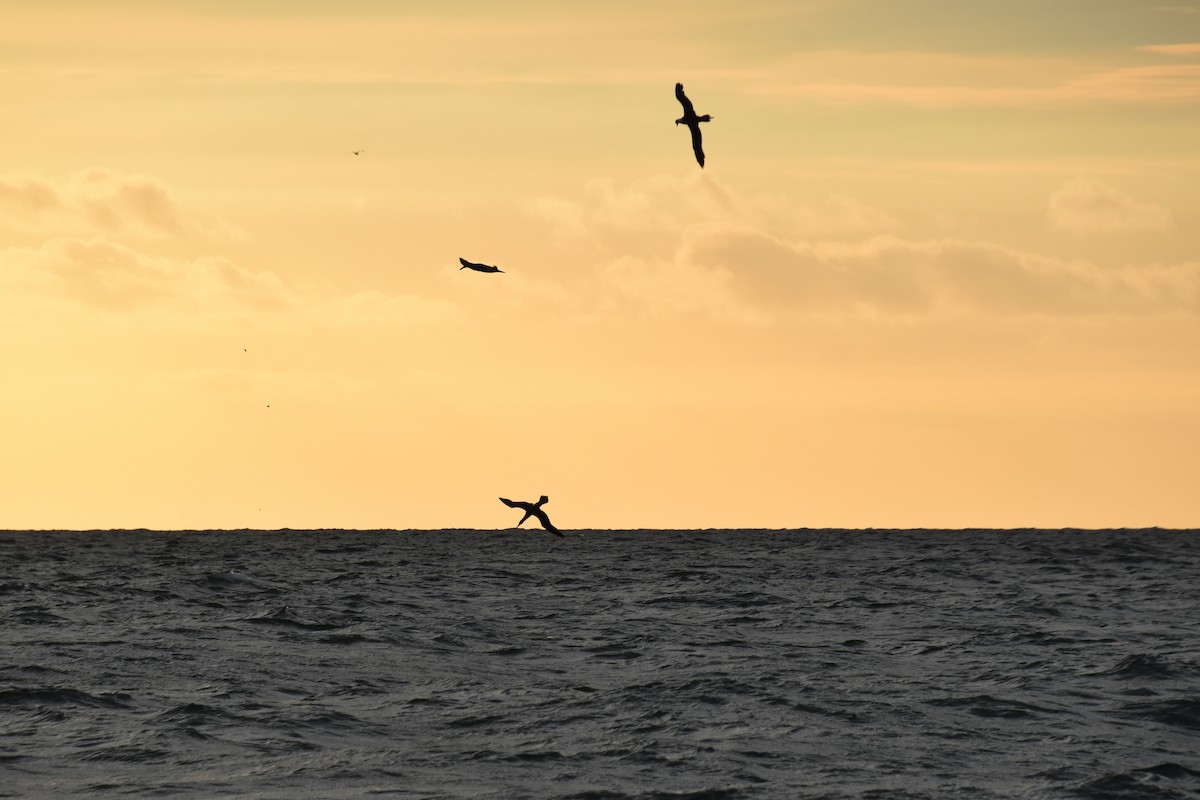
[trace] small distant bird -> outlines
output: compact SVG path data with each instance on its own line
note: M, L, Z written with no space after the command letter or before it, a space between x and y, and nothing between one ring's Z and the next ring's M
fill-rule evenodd
M684 115L675 121L675 125L684 124L690 128L692 144L696 159L700 166L704 168L705 156L702 147L702 139L699 123L711 121L712 117L708 114L697 116L691 102L684 93L683 84L677 83L675 89L675 95L683 107Z
M466 268L479 272L490 273L504 273L498 267L479 263L470 262L460 257L459 260L462 265L459 270Z
M352 154L356 155L356 156L365 151L361 150L354 150L353 149Z
M519 501L514 501L504 498L498 498L507 506L524 510L525 514L517 524L518 528L527 518L534 517L541 523L543 528L559 537L564 537L553 525L546 514L540 507L548 501L548 496L542 495L537 503L531 503Z

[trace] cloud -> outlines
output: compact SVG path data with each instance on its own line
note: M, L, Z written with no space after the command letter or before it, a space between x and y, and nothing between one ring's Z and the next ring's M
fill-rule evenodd
M1193 103L1200 100L1200 65L1129 67L1099 72L1047 91L1042 100L1068 102L1109 101L1136 104L1159 103L1172 104Z
M673 245L682 231L694 225L736 226L768 231L783 236L830 236L886 232L901 227L887 212L846 196L830 196L811 203L797 203L780 196L743 194L706 175L684 178L659 174L621 187L609 180L593 180L587 184L581 199L541 198L533 207L536 214L553 224L560 239L581 239L627 251L633 241L649 242L655 239Z
M101 167L92 167L74 174L66 182L57 183L38 179L0 176L0 226L23 233L60 235L101 234L105 236L141 239L164 239L190 235L218 238L239 238L241 233L226 223L205 220L183 213L166 185L153 177L141 175L122 175Z
M1102 103L1178 105L1200 102L1200 64L1118 64L1086 63L1070 59L1038 57L965 56L956 54L902 51L882 52L833 51L806 53L782 61L774 71L746 78L750 93L762 97L801 98L841 106L882 103L932 109L970 107L1056 107L1065 104L1093 104Z
M603 265L599 270L596 295L599 313L611 317L632 317L640 319L686 316L696 316L748 325L764 325L771 319L752 303L742 302L737 296L730 274L722 269L705 268L678 258L655 258L647 259L625 256Z
M62 203L56 189L42 182L26 179L4 178L0 176L0 221L10 221L14 219L37 219L48 214L56 213L62 210Z
M1169 230L1172 223L1171 213L1161 206L1136 199L1113 187L1094 180L1077 180L1069 182L1050 196L1048 206L1048 220L1055 229L1077 234L1105 234L1139 232L1159 232Z
M66 298L97 308L113 311L130 311L164 305L200 307L217 305L249 309L280 309L296 303L295 297L273 273L252 271L223 258L205 257L184 261L155 257L102 237L82 238L56 237L32 248L11 248L0 252L0 265L5 284L43 296Z
M91 168L76 175L69 186L68 196L76 207L97 226L111 231L132 230L153 234L177 235L184 230L183 219L164 185L154 179L141 175L124 176L99 168Z
M163 312L178 320L236 316L258 318L268 315L339 328L402 324L406 325L453 322L462 317L452 303L411 295L391 295L370 291L345 294L317 286L291 286L272 271L252 269L224 257L204 256L191 259L175 259L153 256L101 237L83 238L58 237L35 247L18 247L0 250L0 287L10 302L33 298L43 301L67 301L107 312Z
M1142 51L1163 55L1187 57L1186 56L1200 55L1200 43L1179 43L1175 44L1155 45L1144 46L1137 49Z
M783 323L790 319L889 319L913 322L972 316L1001 318L1200 315L1200 262L1105 269L1085 261L1063 260L980 241L941 239L913 241L887 235L854 242L789 241L751 230L690 229L671 258L625 256L599 267L594 299L601 312L620 319L686 315L756 326Z
M611 319L697 316L755 326L794 317L890 317L911 320L961 314L982 314L1006 317L1039 315L1194 314L1200 311L1200 263L1110 269L1018 250L985 241L949 239L911 240L886 231L899 226L886 213L847 198L806 205L745 195L704 176L683 179L659 176L618 189L609 181L593 181L580 199L543 198L536 209L558 235L595 243L589 263L569 272L575 303L572 314L599 314ZM1161 229L1171 221L1165 209L1130 198L1093 180L1070 183L1051 200L1053 223L1078 232ZM572 244L573 258L584 259L583 251Z
M910 317L966 313L985 313L1002 316L1200 313L1200 262L1163 267L1101 268L1083 261L1066 261L1010 249L990 243L955 240L908 241L894 237L877 237L857 243L789 242L750 232L710 232L691 236L680 249L679 260L697 270L720 272L729 288L748 302L776 313L854 313Z

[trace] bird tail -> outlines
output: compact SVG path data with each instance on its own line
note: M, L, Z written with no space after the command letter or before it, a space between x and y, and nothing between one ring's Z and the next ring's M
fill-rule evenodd
M707 122L712 120L712 116L708 114L703 115L697 118L697 122Z

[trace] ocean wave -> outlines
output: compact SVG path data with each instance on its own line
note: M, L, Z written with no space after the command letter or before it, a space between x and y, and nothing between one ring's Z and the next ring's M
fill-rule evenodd
M562 800L738 800L746 795L742 790L735 788L707 788L706 789L675 791L651 791L631 794L619 791L603 789L581 791L561 796Z
M1200 698L1187 697L1143 703L1126 704L1122 709L1122 714L1128 718L1149 720L1154 722L1200 732Z
M1165 658L1150 654L1135 654L1123 658L1110 667L1093 673L1086 673L1093 675L1109 675L1125 679L1144 678L1164 678L1171 677L1174 673L1172 666Z
M80 757L83 761L106 762L120 762L137 764L144 763L160 763L174 756L172 751L163 749L142 747L134 745L115 745L96 748L83 753Z
M232 572L208 572L197 583L210 589L228 589L253 590L273 594L280 594L280 589L243 573Z
M927 701L928 705L946 708L964 708L970 713L976 716L992 718L1015 719L1026 718L1046 714L1057 713L1055 710L1019 701L1003 699L984 694L975 696L940 698Z
M793 604L793 599L763 592L746 591L730 594L715 594L695 595L683 594L663 595L639 601L640 605L696 606L726 609L759 608L758 607Z
M320 637L317 641L324 644L347 645L363 643L382 643L384 640L378 637L357 633L347 633L343 634L333 634L326 636Z
M192 727L210 724L239 724L247 722L250 718L230 711L201 703L189 702L172 707L157 714L158 719L175 722Z
M132 698L126 694L118 692L108 692L97 694L91 694L85 691L68 687L53 687L22 688L0 691L0 706L5 705L17 706L24 705L66 705L87 706L101 708L127 708Z
M1135 769L1106 776L1080 785L1075 792L1078 796L1087 800L1185 800L1196 797L1200 789L1200 772L1169 762L1145 768Z
M307 630L320 631L338 629L346 626L340 624L319 622L301 619L294 615L289 606L283 606L256 616L238 618L238 621L247 622L252 624L271 625Z
M36 606L23 606L15 609L7 615L7 622L26 625L59 625L71 622L69 618L55 613L44 607Z

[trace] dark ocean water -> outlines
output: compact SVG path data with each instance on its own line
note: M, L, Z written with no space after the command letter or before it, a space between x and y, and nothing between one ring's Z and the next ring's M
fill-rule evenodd
M539 532L0 532L0 797L482 798L706 798L1087 798L1200 798L1200 536L1171 531L841 531L569 532L563 541Z

